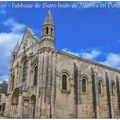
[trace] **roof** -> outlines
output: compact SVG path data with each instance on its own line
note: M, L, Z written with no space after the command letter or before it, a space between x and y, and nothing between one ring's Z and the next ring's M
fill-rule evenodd
M54 25L51 13L50 9L49 9L48 13L45 19L44 25L49 24Z

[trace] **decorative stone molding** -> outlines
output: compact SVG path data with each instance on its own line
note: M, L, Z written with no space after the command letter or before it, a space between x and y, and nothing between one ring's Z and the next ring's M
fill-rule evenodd
M61 90L61 93L66 94L70 94L71 92L71 90Z
M42 36L40 42L40 43L44 42L47 38L47 40L53 42L51 43L55 43L55 39L51 36Z
M21 65L27 58L28 60L28 58L27 54L23 54L23 56L22 56L20 61Z
M49 47L44 47L40 49L39 50L40 55L41 53L48 52L49 53L50 52L54 52L54 49Z
M38 65L39 60L37 55L33 60L32 58L31 65L33 68L37 63Z
M89 76L90 75L85 74L81 74L81 79L86 78L87 82L89 82L91 80Z
M92 61L89 60L84 58L80 57L67 53L66 53L62 51L56 50L56 53L64 55L69 57L70 58L77 60L83 61L93 65L98 65L96 66L100 67L113 71L120 73L120 70L115 69L111 67L105 65Z

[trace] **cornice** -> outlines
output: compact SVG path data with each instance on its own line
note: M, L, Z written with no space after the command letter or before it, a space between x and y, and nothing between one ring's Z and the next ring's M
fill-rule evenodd
M47 41L51 41L51 42L55 43L56 40L54 36L46 35L42 35L39 42L41 43L47 40Z
M40 53L49 52L47 53L51 52L55 52L56 51L52 48L48 47L44 47L40 49L39 48L39 53Z
M73 59L75 59L86 62L90 64L97 65L99 67L100 67L110 70L120 73L120 70L118 70L114 68L110 67L106 65L100 64L102 63L97 63L97 62L86 59L79 56L76 56L69 53L68 53L58 50L55 51L59 54L65 55L72 58Z

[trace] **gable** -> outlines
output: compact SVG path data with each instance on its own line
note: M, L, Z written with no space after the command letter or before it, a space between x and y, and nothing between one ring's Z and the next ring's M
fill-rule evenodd
M19 56L22 52L23 54L24 50L28 49L33 45L38 44L38 42L39 40L31 30L30 28L26 28L26 30L24 34L21 42L20 45L17 56Z

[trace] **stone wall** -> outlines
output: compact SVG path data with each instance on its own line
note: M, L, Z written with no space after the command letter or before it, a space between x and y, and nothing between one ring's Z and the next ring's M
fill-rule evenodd
M57 67L56 90L56 94L55 111L56 117L61 118L72 118L76 117L81 118L112 118L119 118L120 109L119 108L119 98L118 96L120 91L119 86L119 84L117 87L117 82L116 75L118 79L119 82L120 77L120 73L108 68L107 70L107 68L103 66L101 67L97 65L89 63L85 61L80 60L75 58L71 55L65 54L67 53L58 52L57 57L57 61L56 69ZM61 79L62 72L67 72L69 75L69 81L68 86L70 86L69 91L70 89L70 92L66 92L64 93L61 89L61 85L62 77ZM87 89L86 93L82 93L81 90L82 89L78 87L78 92L76 89L75 84L79 84L79 80L80 82L82 79L83 76L87 77L88 81L87 82ZM98 95L97 84L99 80L102 82L102 93ZM74 79L76 79L74 76L74 65L76 65L76 68L79 73L77 74L79 75L77 80ZM114 95L112 95L111 85L113 81L115 84L115 86ZM93 69L95 76L95 77L93 81L92 73L92 69ZM80 100L80 104L78 101L76 108L76 99ZM108 79L109 83L109 85L107 85L108 83L106 79L107 79ZM107 78L106 78L106 74L107 74ZM76 90L77 94L75 92ZM81 81L80 83L81 86ZM94 82L95 80L95 84ZM109 86L109 90L108 88ZM95 92L96 90L96 94Z

